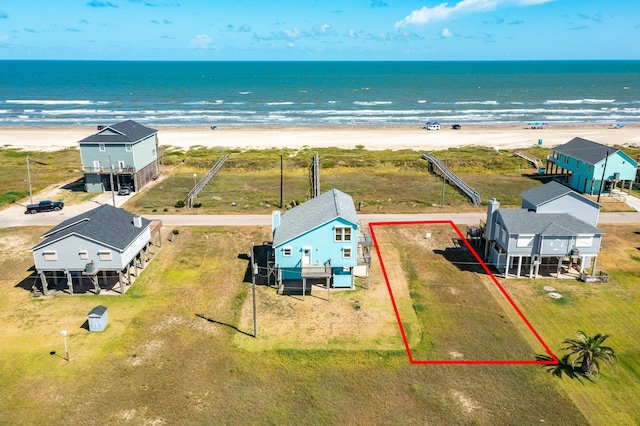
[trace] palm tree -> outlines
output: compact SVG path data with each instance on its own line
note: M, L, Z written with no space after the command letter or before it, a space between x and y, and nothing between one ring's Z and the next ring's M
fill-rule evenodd
M546 364L542 366L554 376L562 379L565 375L571 379L576 379L582 384L581 376L583 375L576 372L570 360L569 361L570 354L565 354L562 358L557 360L559 362L552 364ZM554 359L547 355L541 354L537 354L535 358L539 361L546 361L550 362ZM590 377L585 377L586 380L591 381Z
M569 351L569 356L575 356L571 366L575 367L579 362L580 366L579 369L580 373L587 377L595 373L595 377L598 378L600 371L600 362L602 362L611 368L618 360L616 354L612 348L603 345L603 342L610 336L598 334L592 337L588 336L582 331L577 331L575 339L565 339L563 342L566 346L561 349L565 351Z

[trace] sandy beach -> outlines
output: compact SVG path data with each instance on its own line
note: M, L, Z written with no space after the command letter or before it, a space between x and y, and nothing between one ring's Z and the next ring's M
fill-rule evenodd
M444 127L438 131L428 131L418 126L412 127L242 127L211 129L207 127L165 127L148 125L159 130L160 145L167 145L185 149L196 146L257 149L276 148L329 147L354 148L360 146L371 150L394 149L436 150L466 146L489 146L499 149L523 148L537 145L541 138L543 146L551 147L565 143L575 137L580 137L603 144L627 146L640 145L640 125L627 125L623 128L613 129L606 125L580 125L550 126L544 129L531 129L524 126L468 125L459 130ZM92 126L82 127L0 127L0 146L36 151L49 151L78 146L76 142L98 131Z

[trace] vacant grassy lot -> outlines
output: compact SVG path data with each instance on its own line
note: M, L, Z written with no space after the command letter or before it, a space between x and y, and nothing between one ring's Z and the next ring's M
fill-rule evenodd
M544 349L524 323L465 245L459 241L459 237L449 225L416 224L397 226L376 226L375 231L383 262L387 268L402 265L409 278L409 290L406 295L394 290L394 297L396 301L410 297L419 320L424 339L410 348L413 360L448 360L452 361L473 360L508 361L533 359L536 353L545 353ZM430 233L430 238L425 238L426 233Z
M249 423L310 424L328 423L377 424L541 424L630 424L638 422L640 384L640 345L636 338L640 330L637 278L639 235L623 227L604 227L608 238L599 265L613 277L608 285L588 285L571 281L505 280L503 284L551 347L557 351L560 341L580 329L613 334L610 342L621 358L620 370L606 373L596 384L554 379L539 366L410 366L404 349L360 349L336 345L331 348L250 350L237 346L238 335L252 332L250 324L241 322L242 311L250 299L249 283L244 282L248 261L241 259L251 241L262 241L268 234L267 228L181 228L176 242L165 242L162 250L126 295L33 299L25 288L32 261L25 250L35 243L43 229L0 230L0 257L5 274L0 279L0 338L4 343L0 355L0 424L245 424ZM402 261L407 280L417 285L436 279L442 281L442 290L458 282L459 273L472 279L470 273L453 268L451 274L430 275L430 265ZM452 327L445 334L428 323L435 315L415 306L431 302L414 293L414 311L426 331L422 342L448 346L460 330ZM88 311L100 303L108 307L110 323L103 333L90 333L81 327ZM456 342L465 353L487 353L497 350L487 340L470 338L466 343ZM393 241L400 254L424 249L414 242ZM525 337L510 332L505 338L529 354ZM552 284L566 297L554 302L540 288ZM70 363L63 359L62 328L69 331ZM501 318L494 312L486 315L512 329L509 317ZM347 294L325 303L352 303ZM629 247L622 254L614 247ZM376 325L352 323L353 327Z
M283 203L285 207L307 200L310 192L309 169L314 154L319 154L321 191L337 188L351 195L363 213L403 213L441 211L443 189L446 208L458 211L475 211L466 198L449 184L443 187L442 180L429 172L427 162L420 158L421 152L408 150L386 151L347 150L335 148L290 150L231 151L197 148L186 152L169 150L164 154L170 176L162 182L134 199L131 208L143 214L160 212L201 214L206 213L269 213L280 206L280 156L283 155ZM446 150L435 154L446 159L451 169L477 189L485 199L496 197L505 205L519 204L518 194L540 183L522 175L535 172L527 162L512 155L511 151L498 151L491 149L475 147ZM173 208L176 201L184 199L194 184L194 172L199 180L216 161L226 153L230 157L222 169L200 194L197 200L203 207L190 210Z
M32 152L12 149L0 148L0 207L24 199L28 200L29 194L29 184L27 166L27 157L29 157L29 168L33 194L56 184L71 182L82 177L81 170L80 154L78 149L69 149L51 152Z
M442 180L429 173L427 162L420 158L421 151L403 150L369 151L362 149L341 149L337 148L268 150L233 150L197 147L185 151L163 146L165 179L134 197L127 207L142 214L157 213L203 214L227 213L269 213L280 206L280 158L282 154L283 183L282 194L283 209L308 199L310 190L308 169L314 154L319 154L321 191L337 188L351 195L363 213L414 213L443 212L441 205L444 196L444 211L479 211L463 195L450 185L442 185ZM87 195L83 191L80 157L77 149L49 152L32 152L0 148L0 206L15 202L27 203L29 192L27 179L26 158L30 156L33 193L65 185L66 189L57 196L69 204L86 199ZM519 205L521 192L541 183L526 176L536 172L528 162L512 155L512 151L477 147L466 147L434 152L437 157L446 160L448 167L480 193L484 202L496 197L504 207ZM229 159L220 172L203 190L196 201L203 205L197 209L175 209L175 202L185 199L195 180L200 180L220 157L229 154ZM545 158L552 150L540 147L534 147L526 150L539 158ZM623 203L604 204L607 211L618 211L628 209ZM632 157L639 149L625 148Z

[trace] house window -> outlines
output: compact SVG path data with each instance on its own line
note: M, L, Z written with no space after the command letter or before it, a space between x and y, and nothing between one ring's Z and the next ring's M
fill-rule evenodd
M106 147L104 143L100 143L99 146L99 150L100 152L104 152L106 151Z
M519 235L517 239L516 247L532 247L533 245L534 235L532 234L522 234L524 235Z
M85 260L89 259L88 258L88 252L85 250L81 250L83 251L79 251L79 253L80 259Z
M132 150L132 145L130 144L125 144L125 151L127 152L131 152Z
M44 260L47 261L57 261L58 259L57 255L57 251L56 251L50 250L52 251L45 251L43 252Z
M334 241L339 242L346 242L351 241L351 227L337 227L336 226L335 231Z
M576 247L580 248L581 247L585 248L586 247L592 247L593 245L593 235L578 235L576 242Z
M111 261L112 259L112 252L107 250L101 250L99 251L98 252L98 256L99 260L104 261Z
M343 257L344 258L351 258L352 254L352 249L349 247L344 247L342 251Z
M283 247L282 252L282 253L284 257L288 257L292 256L292 248L290 247Z

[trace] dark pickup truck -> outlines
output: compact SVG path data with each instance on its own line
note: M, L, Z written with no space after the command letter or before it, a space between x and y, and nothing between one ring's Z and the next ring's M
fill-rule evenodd
M27 205L26 208L25 214L35 214L39 212L52 211L57 211L61 210L64 206L63 202L52 201L48 200L44 200L36 204Z

